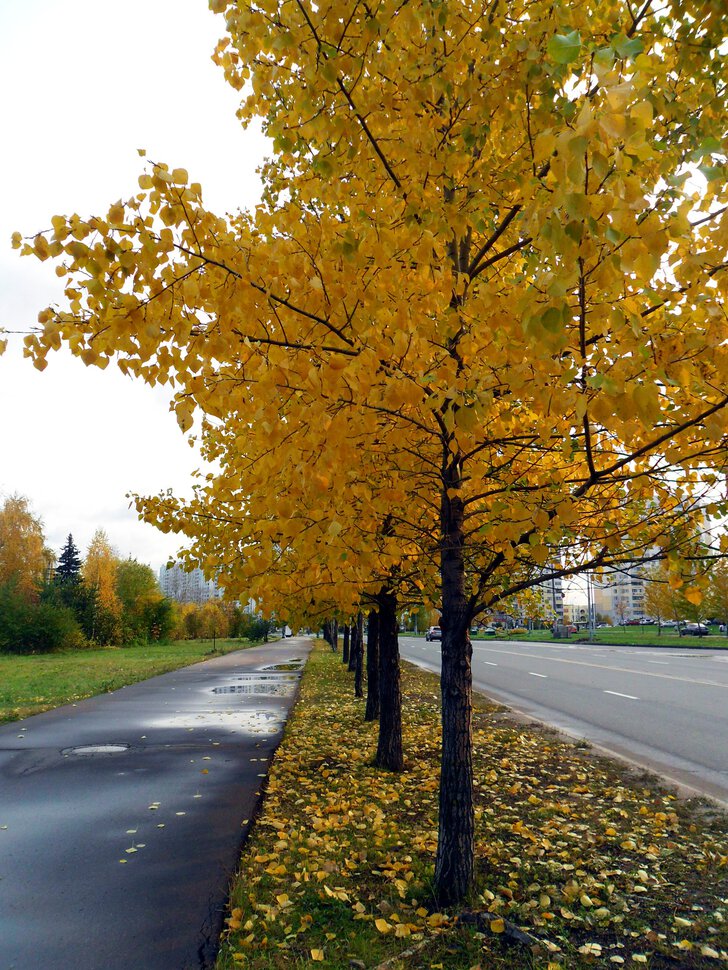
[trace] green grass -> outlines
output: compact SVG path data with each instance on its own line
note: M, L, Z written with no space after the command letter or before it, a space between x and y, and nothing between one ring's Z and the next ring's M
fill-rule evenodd
M653 646L657 647L680 646L685 648L706 647L713 649L728 649L728 638L723 634L714 633L701 637L687 636L681 637L675 632L664 628L659 636L656 625L616 627L594 630L594 643L628 646ZM550 630L539 630L517 635L508 635L506 631L498 632L497 638L521 641L561 642L552 636ZM578 633L569 635L569 642L589 641L589 632L581 629ZM473 636L474 640L489 640L493 637Z
M238 640L218 639L213 647L213 640L180 641L173 643L98 649L39 655L0 655L0 723L15 720L88 697L113 690L190 664L251 646Z

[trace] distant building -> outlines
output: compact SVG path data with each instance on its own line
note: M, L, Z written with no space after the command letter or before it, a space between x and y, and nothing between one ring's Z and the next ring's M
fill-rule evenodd
M646 617L644 602L646 581L642 574L642 567L635 565L622 571L610 570L606 571L599 577L592 577L592 584L595 612L606 617L615 625L632 620L640 620Z
M539 584L535 589L542 601L546 610L551 614L548 618L559 624L564 623L564 595L562 577L556 577Z
M561 577L554 577L530 588L515 598L511 612L494 612L493 617L494 622L516 623L526 625L532 621L541 622L549 625L554 622L563 624L564 598L563 584Z
M589 620L588 607L587 603L579 602L565 601L563 605L563 623L567 625L574 625L586 627Z
M222 596L222 592L215 581L206 579L202 570L198 567L186 572L178 562L169 567L165 565L160 568L159 575L159 582L161 590L166 597L181 603L190 603L201 604L213 599L218 599Z

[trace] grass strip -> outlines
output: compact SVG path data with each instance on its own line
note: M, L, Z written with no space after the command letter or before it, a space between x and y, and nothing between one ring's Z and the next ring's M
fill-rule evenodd
M568 642L585 646L599 645L653 647L679 647L685 649L697 649L728 650L728 639L725 634L712 633L704 636L682 636L665 628L659 636L656 627L627 626L594 630L594 638L590 641L588 631L584 630L569 635ZM516 642L565 642L556 639L548 629L515 634L510 631L498 631L496 636L473 635L471 639L485 642L496 639L505 639Z
M235 640L217 640L214 645L212 640L179 641L173 643L98 649L38 655L0 655L0 723L17 720L53 708L125 686L190 664L254 645Z
M305 967L346 969L420 967L434 970L616 967L693 970L719 966L728 959L725 821L699 804L684 803L649 779L548 732L514 723L502 709L477 698L474 719L477 837L477 886L461 912L439 912L433 907L431 889L436 841L439 740L439 689L436 678L405 663L403 672L406 772L395 776L372 768L378 727L363 722L364 703L354 698L351 678L336 655L317 643L305 671L300 698L271 768L262 812L244 849L216 970ZM514 927L538 939L538 945L524 945Z

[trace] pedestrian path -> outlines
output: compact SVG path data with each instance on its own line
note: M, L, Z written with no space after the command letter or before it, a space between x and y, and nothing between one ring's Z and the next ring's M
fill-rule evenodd
M258 802L270 762L295 699L298 680L311 644L307 638L295 638L199 663L116 691L0 727L0 970L199 970L213 965L229 881Z

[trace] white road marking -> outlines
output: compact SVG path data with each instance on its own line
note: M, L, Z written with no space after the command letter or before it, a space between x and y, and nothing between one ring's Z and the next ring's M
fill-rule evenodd
M542 678L547 679L547 675L544 675L539 673L533 672L529 672L530 675Z
M633 695L629 695L622 693L608 690L604 690L604 693L628 699L639 700L639 698Z
M662 665L669 665L669 662L649 660L648 663Z
M499 665L493 662L485 661L484 662L485 664L493 666L497 666Z

